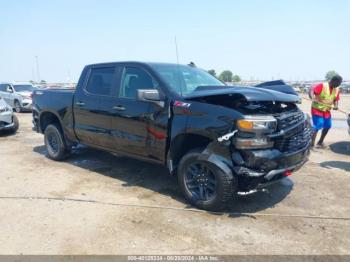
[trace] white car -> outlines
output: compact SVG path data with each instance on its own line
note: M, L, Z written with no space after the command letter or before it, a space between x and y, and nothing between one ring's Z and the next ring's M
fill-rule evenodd
M19 122L17 117L16 116L13 112L12 107L9 105L0 97L0 132L7 131L13 132L14 133L18 130L19 126Z
M5 101L11 106L15 109L16 112L29 111L33 110L32 109L32 97L31 97L33 92L36 88L32 85L29 83L18 83L14 84L8 83L1 83L0 86L0 94Z

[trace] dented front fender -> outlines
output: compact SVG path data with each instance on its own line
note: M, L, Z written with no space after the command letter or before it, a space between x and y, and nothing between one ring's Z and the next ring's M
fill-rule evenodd
M232 180L234 175L233 172L233 168L230 151L229 144L231 143L219 143L216 141L212 141L203 151L199 159L213 164L218 167L224 172L229 175Z

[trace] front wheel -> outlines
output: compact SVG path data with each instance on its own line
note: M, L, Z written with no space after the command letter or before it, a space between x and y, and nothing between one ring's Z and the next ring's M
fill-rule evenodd
M17 99L14 103L15 110L17 113L21 113L22 111L21 106L18 100Z
M51 124L46 127L44 135L44 139L49 158L58 161L65 159L69 154L70 150L69 151L69 147L67 147L65 139L60 127L56 124Z
M178 179L179 185L186 199L192 204L202 209L210 211L219 211L223 209L236 191L236 184L234 178L222 171L220 168L213 164L199 159L200 154L200 150L196 150L188 153L181 159L178 169Z

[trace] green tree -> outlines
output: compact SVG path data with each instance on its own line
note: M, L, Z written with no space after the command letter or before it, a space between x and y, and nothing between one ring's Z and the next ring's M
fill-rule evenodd
M240 76L239 75L235 75L232 77L232 81L235 82L240 82L241 80Z
M325 76L325 78L327 81L331 80L332 77L336 75L338 75L338 74L335 70L331 70L327 72Z
M209 71L208 69L208 73L215 77L216 77L216 71L214 69L210 69Z
M232 77L233 75L231 71L227 70L223 71L219 76L219 78L221 81L228 82L232 82Z

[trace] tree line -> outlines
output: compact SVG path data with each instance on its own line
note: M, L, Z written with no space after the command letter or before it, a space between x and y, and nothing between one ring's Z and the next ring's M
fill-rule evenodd
M214 69L212 69L208 70L209 75L210 74L224 82L239 82L241 81L241 77L240 76L235 74L235 76L230 70L226 70L222 71L218 76ZM338 75L338 74L335 70L331 70L327 72L325 76L325 79L329 81L334 75Z
M219 79L224 82L239 82L241 81L241 77L239 75L235 74L233 74L230 70L226 70L222 71L218 76L216 72L214 69L210 69L209 71L208 69L208 73Z

